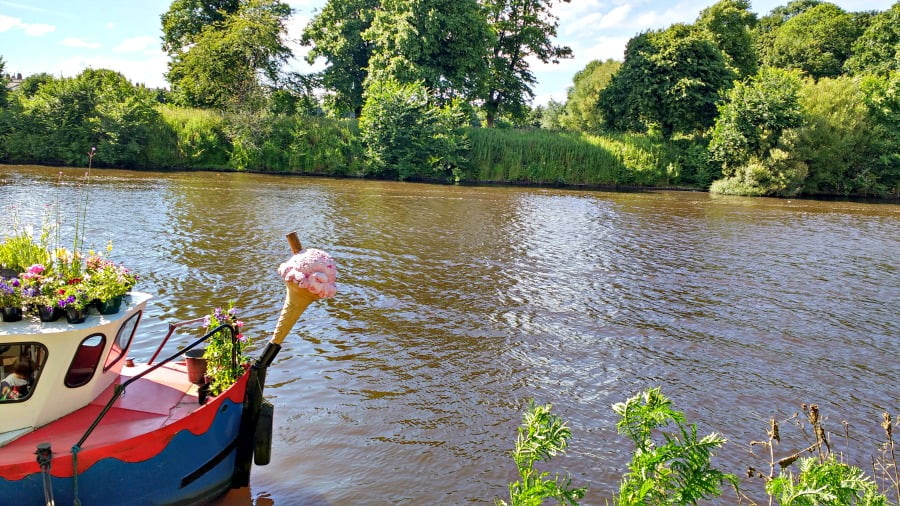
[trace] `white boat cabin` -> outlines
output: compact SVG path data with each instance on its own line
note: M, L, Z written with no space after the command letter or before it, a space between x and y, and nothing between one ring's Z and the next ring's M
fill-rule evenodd
M69 324L64 317L56 322L41 322L27 316L20 322L0 322L0 381L9 379L6 384L18 383L24 384L13 392L6 388L6 396L0 391L0 447L24 434L86 406L110 387L118 378L126 361L126 355L150 295L132 291L130 298L115 315L89 314L85 323ZM20 362L31 366L20 366L18 375L14 375Z

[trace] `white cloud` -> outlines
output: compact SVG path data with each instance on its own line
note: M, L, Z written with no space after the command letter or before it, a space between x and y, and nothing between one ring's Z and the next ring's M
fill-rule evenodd
M158 37L148 36L138 36L123 40L123 41L113 48L113 52L136 52L145 51L149 48L155 48L160 45L160 40Z
M56 26L52 25L40 23L36 24L25 24L24 29L26 35L33 36L41 36L56 30Z
M90 48L94 49L102 47L101 43L87 41L83 39L76 38L70 37L62 39L61 44L65 46L70 47Z
M599 25L599 28L613 28L622 24L631 10L631 6L627 4L623 4L614 8L601 18Z
M39 23L32 24L23 22L20 18L11 17L0 14L0 32L3 32L15 29L21 29L26 35L33 36L42 36L57 29L54 25Z

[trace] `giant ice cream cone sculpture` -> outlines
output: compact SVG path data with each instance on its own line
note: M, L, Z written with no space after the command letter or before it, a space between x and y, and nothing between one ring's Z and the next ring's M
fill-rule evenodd
M329 298L334 296L337 290L335 282L336 278L336 270L334 262L328 254L318 249L303 249L295 232L287 235L294 255L288 260L279 266L278 271L286 285L286 299L275 328L271 342L280 345L283 341L293 326L310 303L321 298Z

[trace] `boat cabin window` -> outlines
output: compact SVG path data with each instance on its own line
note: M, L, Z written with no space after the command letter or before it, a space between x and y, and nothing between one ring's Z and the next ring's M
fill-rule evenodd
M126 321L122 324L112 345L104 367L104 372L110 369L116 363L123 358L127 351L133 338L134 333L140 319L142 312L138 311Z
M26 400L30 397L36 386L47 358L47 350L44 345L32 342L24 342L20 343L0 343L0 403L11 402L20 402Z
M105 347L105 343L106 337L102 334L93 334L84 339L79 346L69 367L65 377L64 384L68 387L73 388L82 386L89 382L93 376L100 361L102 352Z

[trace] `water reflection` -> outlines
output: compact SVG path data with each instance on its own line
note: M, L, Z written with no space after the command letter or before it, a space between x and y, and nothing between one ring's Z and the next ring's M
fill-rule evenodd
M326 249L338 261L340 293L335 299L313 305L293 332L269 374L267 391L275 405L276 429L272 465L255 469L250 489L236 491L222 504L432 504L485 503L504 496L515 471L509 455L526 399L552 403L574 430L571 451L552 461L553 469L572 473L576 483L592 487L584 504L602 504L613 494L628 456L627 444L615 434L611 405L645 387L659 385L704 433L717 429L730 439L719 463L739 475L751 460L745 444L763 437L769 416L790 416L802 402L818 402L835 429L843 418L862 434L877 435L881 409L900 411L895 383L900 370L895 353L900 296L898 205L709 197L702 193L614 193L512 188L479 188L220 173L164 173L101 171L91 174L88 232L96 246L113 239L115 258L134 264L143 275L141 288L158 294L149 307L145 331L163 331L165 324L234 300L257 346L269 337L283 299L275 269L289 254L283 235L296 229L306 245ZM60 201L63 209L77 208L80 185L58 183L58 168L2 168L0 198L15 207L22 223L41 219L44 202ZM868 459L873 443L862 437L852 450ZM144 359L152 350L138 344L134 353Z

